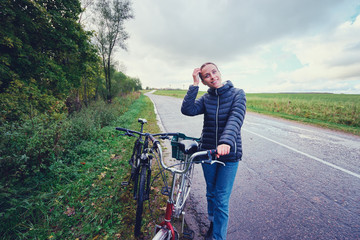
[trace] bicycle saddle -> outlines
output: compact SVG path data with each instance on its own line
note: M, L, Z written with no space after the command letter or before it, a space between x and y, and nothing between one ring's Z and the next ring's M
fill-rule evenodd
M140 118L139 117L138 122L143 124L147 123L147 120L145 119Z
M192 154L196 152L197 152L198 148L198 143L196 141L192 140L181 140L179 143L179 149L185 154Z

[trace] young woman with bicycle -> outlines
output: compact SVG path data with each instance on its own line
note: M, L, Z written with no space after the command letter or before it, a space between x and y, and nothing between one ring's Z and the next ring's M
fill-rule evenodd
M190 86L182 104L181 110L184 115L191 116L204 114L204 123L199 146L200 150L217 149L217 154L218 160L225 163L225 166L220 164L202 164L203 171L207 187L206 193L208 208L208 217L210 221L210 226L205 239L226 239L228 221L229 201L239 162L242 156L242 144L240 131L244 120L246 109L246 98L243 90L235 88L230 81L222 82L222 78L217 66L213 63L208 62L204 64L199 68L195 68L193 72L193 85ZM197 92L198 94L200 80L209 88L206 94L196 100Z

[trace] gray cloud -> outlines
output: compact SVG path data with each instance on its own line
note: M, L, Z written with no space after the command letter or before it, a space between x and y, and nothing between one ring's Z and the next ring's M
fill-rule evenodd
M351 82L358 80L359 38L359 18L355 19L356 7L360 5L360 1L332 0L254 0L250 1L236 0L165 0L132 0L136 18L130 21L125 28L130 32L129 53L119 52L117 59L126 65L130 76L139 77L145 87L187 87L192 81L191 75L193 68L206 61L216 62L222 71L224 78L233 80L237 86L242 85L245 89L253 92L264 91L289 91L298 89L299 84L310 87L308 82L320 81L311 87L312 92L316 88L324 88L332 83L327 80L340 81L346 79L356 92L359 86Z
M341 19L338 14L334 15L334 11L342 1L336 0L325 0L315 1L311 0L291 1L275 0L271 1L265 0L243 1L234 0L224 1L204 1L144 0L136 4L136 15L138 28L135 34L154 47L160 47L176 57L184 57L188 55L212 58L216 55L218 59L232 59L235 55L251 51L258 45L288 36L294 37L322 29Z

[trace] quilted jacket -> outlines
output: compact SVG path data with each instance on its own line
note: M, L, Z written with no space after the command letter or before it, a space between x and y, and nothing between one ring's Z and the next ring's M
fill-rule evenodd
M191 116L202 114L204 114L203 128L200 143L200 149L216 149L217 146L221 144L227 144L231 147L229 155L221 156L219 160L224 162L231 161L240 161L242 156L242 144L240 131L244 120L246 109L246 101L245 92L241 89L234 88L233 84L229 81L226 81L222 87L217 89L213 89L209 88L207 93L198 99L196 101L196 98L199 88L198 86L190 86L182 104L181 111L184 115Z

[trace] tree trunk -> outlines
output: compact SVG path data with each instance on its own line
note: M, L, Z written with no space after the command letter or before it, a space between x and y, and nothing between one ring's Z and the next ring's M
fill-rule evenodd
M108 61L107 65L108 69L108 73L106 74L108 74L107 78L108 78L108 103L111 103L112 101L111 86L111 70L110 66L111 68L110 54L108 57Z

